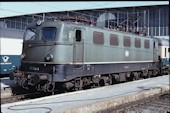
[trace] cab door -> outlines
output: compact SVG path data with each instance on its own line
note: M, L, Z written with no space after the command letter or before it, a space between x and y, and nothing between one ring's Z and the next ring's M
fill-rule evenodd
M83 64L84 52L84 34L83 36L84 32L84 29L75 29L75 33L74 31L75 35L75 37L73 43L73 62L74 64L78 64L82 65Z
M158 42L154 41L153 44L153 60L154 62L158 61Z

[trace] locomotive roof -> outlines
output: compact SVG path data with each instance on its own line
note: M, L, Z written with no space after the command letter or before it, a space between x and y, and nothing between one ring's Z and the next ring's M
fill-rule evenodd
M112 29L104 27L92 26L86 24L78 23L80 22L75 23L77 22L63 21L58 21L64 24L77 25L75 26L87 27L97 29L110 31L122 33L131 35L135 35L139 37L141 37L150 38L151 40L151 37L138 35L130 33L131 32L121 31L114 29Z
M57 20L49 20L47 21L42 22L44 23L48 23L48 22L52 23L57 22L63 24L75 25L76 26L87 27L97 29L103 30L116 32L130 35L134 35L138 37L142 37L140 38L144 37L142 38L154 39L152 38L147 36L143 36L135 34L133 34L129 32L124 31L120 31L115 29L106 28L102 27L92 26L78 22L63 21ZM27 27L27 28L32 27L34 27L38 24L35 23L31 23L33 24L29 24Z

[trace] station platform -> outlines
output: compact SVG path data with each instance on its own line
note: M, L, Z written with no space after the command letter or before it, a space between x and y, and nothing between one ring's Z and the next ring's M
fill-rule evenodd
M12 87L16 87L15 82L14 80L10 80L9 77L4 77L6 78L1 78L0 82L1 80L1 86L0 84L1 88L1 89L6 88Z
M12 90L12 88L16 87L15 82L14 80L10 80L9 77L4 77L6 78L1 78L0 81L1 85L0 83L1 91L1 99L4 98L11 97L13 95Z
M6 104L2 104L1 107L2 113L94 113L97 111L111 107L114 107L110 105L120 105L124 103L125 102L130 102L130 99L134 101L141 98L148 97L155 94L159 94L161 92L170 90L169 89L169 85L170 85L169 81L170 75L166 75L166 76L155 77L155 78L144 79L136 81L119 84L92 89L79 91L68 93L56 95L45 97L39 98L37 99L24 101Z

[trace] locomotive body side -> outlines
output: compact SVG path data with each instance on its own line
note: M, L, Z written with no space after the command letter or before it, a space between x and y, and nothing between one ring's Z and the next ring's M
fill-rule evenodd
M113 30L98 30L94 28L93 29L89 29L87 38L85 44L85 62L91 64L98 64L119 63L128 63L147 62L153 62L159 60L156 58L154 59L154 46L153 48L154 40L150 38L141 37L136 35L129 34L131 33L120 32ZM96 40L93 37L93 33L96 32L104 33L104 40L103 44L95 44L95 41L94 43L93 39ZM110 36L112 35L116 35L118 42L118 44L116 45L112 45L110 44L111 42L112 44ZM135 47L135 39L138 40L140 40L140 47ZM144 42L145 40L148 41L149 47L147 48L144 47L145 43ZM156 48L155 46L156 51L158 49L158 45ZM158 43L156 42L155 42L156 44ZM128 40L129 39L131 40ZM128 41L130 42L127 42Z

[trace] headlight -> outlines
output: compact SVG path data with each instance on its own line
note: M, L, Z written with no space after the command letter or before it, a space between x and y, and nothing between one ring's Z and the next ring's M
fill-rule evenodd
M21 59L24 59L26 56L26 54L24 53L22 54L21 55Z
M52 60L53 60L53 55L52 54L48 54L45 58L45 61L49 61L48 62Z
M39 19L37 22L37 25L41 25L42 23L41 19L40 21Z
M48 76L46 75L41 75L40 78L40 80L48 80Z

